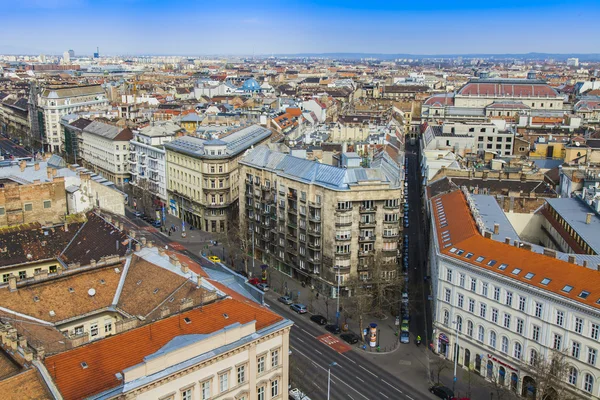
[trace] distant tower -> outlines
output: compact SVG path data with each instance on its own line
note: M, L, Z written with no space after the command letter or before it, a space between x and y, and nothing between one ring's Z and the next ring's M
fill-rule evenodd
M63 54L63 64L70 64L70 55L68 51L65 51Z
M71 49L69 50L68 51L70 58L75 58L75 54L74 50Z
M534 70L527 72L527 79L532 80L536 79L537 75L536 71L532 71Z
M99 47L97 47L97 51L95 52L93 56L95 59L99 58Z

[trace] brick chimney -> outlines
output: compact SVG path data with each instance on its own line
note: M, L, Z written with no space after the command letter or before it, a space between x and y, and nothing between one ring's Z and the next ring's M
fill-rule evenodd
M90 266L92 267L96 267L97 263L96 260L92 259L90 261Z
M486 230L484 233L484 237L486 238L490 238L490 239L492 238L492 234L491 232Z
M576 259L575 255L568 255L568 262L574 264L576 263Z
M189 273L189 268L187 264L185 263L180 263L180 267L182 272L186 274Z
M587 213L586 220L586 224L590 224L592 220L593 214L594 213Z
M511 245L510 244L510 239L509 237L505 237L505 244Z
M27 164L25 160L21 160L19 164L21 172L24 172L26 168Z
M37 161L34 165L35 171L39 171L40 169L40 165Z
M200 275L197 275L197 285L198 287L202 287L203 279L204 278Z
M50 180L52 180L53 175L52 170L54 168L50 167L47 167L47 178Z
M500 227L498 223L495 223L494 226L494 232L493 230L494 235L498 235L499 233L499 229Z
M153 242L150 240L149 239L146 243L146 247L151 248L153 247Z
M159 246L158 249L158 255L162 257L163 256L165 255L165 249L161 246Z
M53 176L57 176L57 174L58 170L56 168L52 168L52 174Z
M147 240L146 237L143 237L140 239L141 245L145 247L146 245Z
M139 252L141 249L141 244L138 242L136 242L135 245L135 252Z
M12 273L9 277L9 291L12 292L16 291L17 289L17 277L14 275Z

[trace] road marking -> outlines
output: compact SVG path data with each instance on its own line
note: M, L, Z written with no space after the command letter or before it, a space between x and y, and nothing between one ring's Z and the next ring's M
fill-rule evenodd
M323 370L324 371L328 371L328 369L317 364L308 356L302 352L292 346L289 347L295 352L303 356L309 360L317 367ZM338 377L334 377L337 379L342 383L352 390L365 399L369 400L369 399L357 390L344 381Z
M353 397L352 398L349 394L348 397L352 400L354 400Z
M304 329L302 328L300 328L302 331L309 335L313 337L316 337Z
M361 365L359 365L359 367L369 373L377 378L380 378L377 375L365 368Z
M350 346L346 344L341 342L338 338L330 334L325 334L320 336L316 337L319 341L331 348L340 354L351 350Z
M302 339L298 338L296 338L297 340L303 343L305 343Z
M323 353L316 349L314 349L314 351L321 355L323 355Z
M409 360L399 360L399 365L404 365L408 366L412 365L412 362Z
M411 396L407 395L406 396L407 398L411 400L414 400Z
M389 397L381 392L379 392L383 397L388 398L389 398Z
M340 355L353 363L355 364L357 363L353 360L349 358L343 354L340 354Z
M380 380L386 384L400 393L403 394L403 392L394 386L383 379Z
M360 380L361 382L365 383L365 381L357 376L356 375L356 379Z

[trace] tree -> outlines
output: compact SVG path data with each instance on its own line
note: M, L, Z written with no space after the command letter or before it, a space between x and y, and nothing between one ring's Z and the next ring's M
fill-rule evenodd
M438 357L434 363L433 362L433 367L432 371L435 375L437 379L437 384L440 384L440 376L443 371L449 368L449 363L446 359L442 357Z
M472 379L473 377L473 368L474 368L472 363L469 363L463 371L463 378L464 382L466 382L467 386L467 390L466 395L467 398L471 398Z
M388 313L394 315L398 314L397 305L399 300L399 294L404 282L403 277L397 275L397 268L396 264L384 264L380 261L375 263L372 278L368 281L372 285L373 299L373 311L375 315L380 317Z
M551 400L573 400L579 398L572 395L568 389L566 383L570 368L567 358L567 350L559 351L555 350L551 350L544 359L537 352L535 358L530 360L530 376L534 379L535 395L536 399Z
M363 332L365 316L372 310L373 299L372 292L366 282L357 277L353 277L347 281L346 287L350 292L351 296L346 298L344 310L347 316L351 316L357 319L358 321L360 331L360 335L363 341L365 340Z

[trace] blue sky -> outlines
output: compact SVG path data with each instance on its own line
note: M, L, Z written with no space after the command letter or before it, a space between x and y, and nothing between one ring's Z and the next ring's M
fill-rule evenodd
M185 55L350 52L436 54L553 52L558 53L600 53L600 0L504 0L495 2L438 0L421 1L389 0L342 1L286 0L225 1L219 0L176 0L164 1L140 0L0 0L0 53L59 53L72 48L78 54L91 54L98 45L103 54L180 54Z

